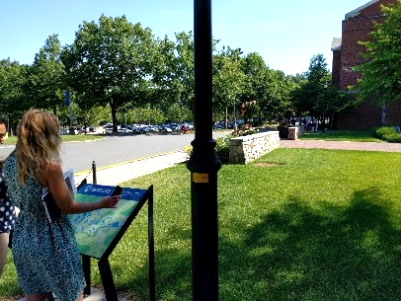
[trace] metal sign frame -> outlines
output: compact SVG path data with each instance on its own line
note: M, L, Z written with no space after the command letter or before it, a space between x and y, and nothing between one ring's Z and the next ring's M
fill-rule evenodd
M146 201L148 201L148 239L149 261L149 301L155 301L155 271L154 248L154 230L153 207L153 185L149 187L125 222L103 254L100 259L96 258L94 259L98 259L98 265L107 301L118 301L118 298L114 283L110 264L108 259L114 249L132 222L135 218ZM87 284L84 290L84 295L91 295L91 258L95 258L81 253L82 259L82 263L84 275Z

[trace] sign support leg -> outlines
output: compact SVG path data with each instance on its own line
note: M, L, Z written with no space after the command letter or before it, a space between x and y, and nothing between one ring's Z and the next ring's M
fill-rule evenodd
M100 259L98 263L100 273L102 280L103 286L105 291L106 299L108 301L118 301L118 297L116 291L114 283L112 276L110 265L108 259Z
M90 265L91 265L90 261L90 257L86 255L82 255L82 265L85 279L86 283L86 287L84 289L84 295L90 295L91 293L91 269Z
M150 301L154 301L156 300L155 283L155 264L154 245L154 241L153 218L153 186L151 186L148 191L148 237L149 259L149 285Z

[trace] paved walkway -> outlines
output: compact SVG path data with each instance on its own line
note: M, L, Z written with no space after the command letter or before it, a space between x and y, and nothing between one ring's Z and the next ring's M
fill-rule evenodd
M183 150L145 158L117 164L97 169L96 174L96 180L97 184L115 186L120 183L130 180L137 177L155 172L159 170L167 168L179 163L185 162L188 158L188 153ZM78 185L86 176L88 183L93 183L93 174L88 172L75 174L75 183Z
M310 148L333 149L351 150L368 151L396 152L401 152L401 143L375 142L362 142L340 141L335 141L313 140L280 140L280 147L291 148Z

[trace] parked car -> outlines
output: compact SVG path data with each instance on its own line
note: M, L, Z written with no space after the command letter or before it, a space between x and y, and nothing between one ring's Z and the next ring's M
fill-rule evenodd
M113 132L113 127L108 127L104 129L106 134L112 134Z
M168 124L168 127L172 129L172 131L179 131L181 130L181 126L179 124L175 123L172 123Z
M158 132L159 130L157 126L155 125L150 125L147 127L149 127L151 132Z
M113 127L113 123L107 123L103 125L103 129L104 127L105 129L111 127Z
M142 134L144 133L144 129L143 131L142 127L135 125L134 126L133 124L132 129L133 134Z
M185 125L188 131L189 130L194 130L194 127L192 123L184 122L183 122L181 126L181 128Z
M130 134L134 132L130 129L126 127L122 128L121 128L116 131L119 133L121 133Z
M75 135L81 134L83 131L82 132L82 127L77 127L73 126L68 129L68 134Z
M172 133L172 129L169 127L164 125L160 125L162 126L159 126L159 132L162 133Z

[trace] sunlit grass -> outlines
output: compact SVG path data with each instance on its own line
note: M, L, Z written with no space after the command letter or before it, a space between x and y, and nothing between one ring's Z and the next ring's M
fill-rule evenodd
M325 132L317 131L319 132L305 132L300 139L305 140L318 140L316 139L322 140L345 141L349 141L372 142L382 142L384 141L375 137L371 131L345 131L333 130L329 130Z
M401 154L397 153L311 149L293 149L279 148L248 165L224 165L218 174L219 246L219 301L250 300L314 300L318 301L345 300L401 300L401 202L400 178ZM157 292L157 300L192 300L191 285L191 209L190 174L185 165L179 165L122 184L122 186L146 188L154 184L155 204L155 249ZM109 258L117 290L123 295L140 296L142 300L148 299L147 209L145 205ZM0 285L0 298L18 294L15 272L10 257ZM92 281L94 285L101 285L96 261L92 259ZM209 200L204 199L206 207Z
M98 135L90 134L82 134L78 135L62 135L61 134L62 142L74 142L76 141L80 142L89 140L93 140L102 139L106 136L97 134ZM17 141L17 137L15 136L10 136L2 142L5 144L8 145L15 145Z

